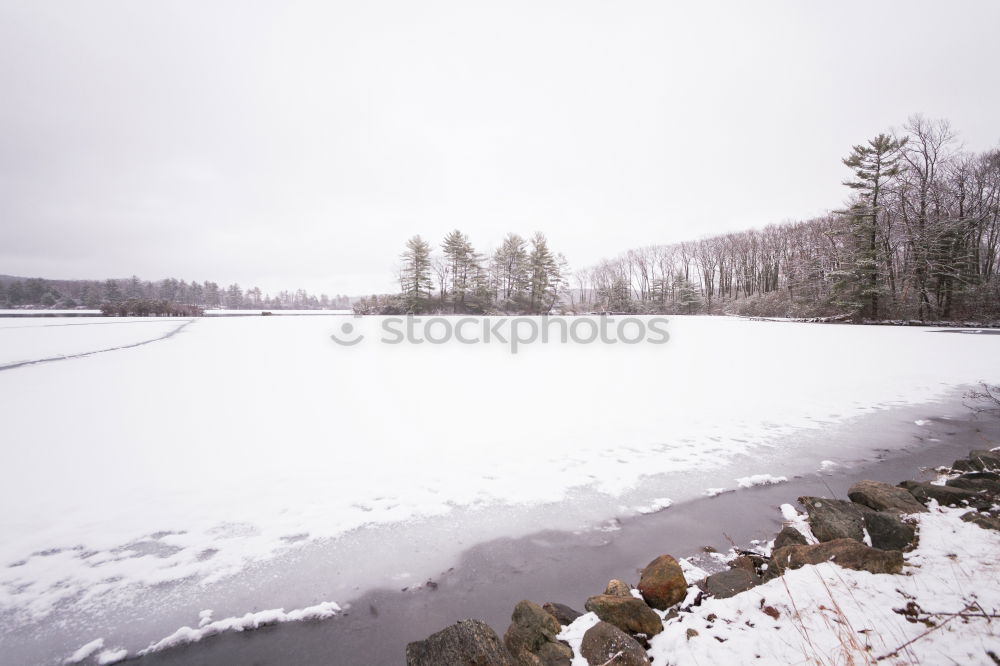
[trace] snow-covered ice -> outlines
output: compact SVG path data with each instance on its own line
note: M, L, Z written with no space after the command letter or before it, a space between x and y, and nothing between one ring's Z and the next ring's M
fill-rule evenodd
M97 636L134 652L206 608L235 617L251 608L304 607L318 602L315 581L345 580L344 590L388 583L402 569L421 577L476 541L540 529L586 529L613 524L620 507L647 508L666 496L680 503L751 471L780 476L814 470L822 459L867 453L817 445L840 423L876 410L952 398L966 385L1000 378L1000 338L936 334L921 328L831 326L694 317L672 318L668 345L537 344L523 346L515 357L502 345L386 345L376 342L378 318L350 319L367 339L351 348L330 341L337 316L198 318L171 337L133 347L126 346L163 336L185 320L0 319L0 357L8 362L92 352L89 356L0 370L5 478L0 487L0 589L1 641L16 646L19 634L42 630L66 631L58 659ZM324 568L318 549L359 543L381 525L392 526L382 546ZM391 539L412 538L437 520L447 521L416 561L403 561ZM122 621L133 605L144 608L143 623Z

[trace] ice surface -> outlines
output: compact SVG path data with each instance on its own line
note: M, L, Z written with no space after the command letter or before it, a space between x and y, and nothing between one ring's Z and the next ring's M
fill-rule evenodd
M190 320L169 318L119 318L83 317L53 318L0 318L0 368L14 364L96 352L158 339L177 329Z
M323 600L306 596L312 584L293 585L293 576L341 576L355 588L391 581L391 576L451 556L474 540L513 535L514 530L590 528L612 520L624 504L637 512L667 497L681 502L747 473L788 474L795 464L810 470L840 451L811 449L809 432L823 432L852 417L898 405L912 405L954 395L957 387L1000 378L1000 338L936 334L920 328L830 326L693 317L672 319L668 345L526 344L515 357L502 345L387 345L376 342L378 318L350 319L366 340L353 348L332 343L338 317L202 317L169 338L136 347L0 371L4 468L0 520L0 640L10 642L58 616L71 636L59 658L96 635L134 651L208 607L231 616L252 608L303 607ZM0 355L9 360L104 349L158 337L182 321L161 319L122 321L38 318L0 321ZM326 566L297 559L330 542L355 557ZM436 543L393 542L420 533L422 521L442 520ZM147 610L123 640L114 613L127 613L131 603ZM378 547L350 549L378 525L395 526Z

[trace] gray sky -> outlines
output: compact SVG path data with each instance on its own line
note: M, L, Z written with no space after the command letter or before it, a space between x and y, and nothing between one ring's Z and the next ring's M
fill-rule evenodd
M842 158L854 144L902 122L913 112L950 119L970 150L993 148L999 140L1000 2L657 2L593 0L286 2L156 0L0 0L0 273L60 278L167 277L355 294L393 289L392 272L405 239L418 232L435 244L452 227L465 230L480 249L495 245L507 231L544 231L575 269L633 247L817 215L844 202Z

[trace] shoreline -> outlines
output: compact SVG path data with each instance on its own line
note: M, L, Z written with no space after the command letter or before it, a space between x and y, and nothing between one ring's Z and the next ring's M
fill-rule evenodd
M143 664L287 663L388 664L403 664L406 643L424 638L464 617L479 617L500 633L508 625L511 609L522 598L564 603L577 608L597 587L614 578L631 580L652 555L669 551L694 560L706 545L724 553L731 541L740 544L772 537L782 524L778 506L800 495L843 496L850 485L863 478L895 483L901 478L929 478L920 469L940 465L987 444L983 438L1000 441L1000 422L970 415L965 418L933 419L932 431L907 446L875 452L875 459L848 467L795 476L779 485L757 487L682 502L660 512L620 519L612 531L570 532L544 531L519 538L502 538L469 547L453 567L419 588L370 590L344 604L346 612L325 622L284 624L237 634L225 634L197 643L150 654L137 661Z
M108 319L133 318L144 318L153 319L190 316L214 318L229 317L290 316L339 316L362 317L407 316L430 318L445 318L576 317L606 316L615 317L697 317L730 318L751 321L779 323L798 323L843 324L857 326L891 326L960 329L1000 329L1000 321L891 319L881 320L854 320L848 315L805 317L789 317L761 315L745 315L721 313L661 313L657 314L620 312L576 312L535 314L498 312L481 314L446 312L431 312L416 314L384 315L332 309L302 310L288 309L207 310L202 315L104 315L98 310L86 310L77 312L24 309L20 310L0 310L0 318L78 318L83 317Z

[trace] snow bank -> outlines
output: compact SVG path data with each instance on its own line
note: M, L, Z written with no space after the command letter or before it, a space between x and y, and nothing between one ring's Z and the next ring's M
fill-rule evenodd
M206 615L204 611L200 614L200 621L198 629L185 626L180 628L168 636L153 643L138 653L140 656L199 641L207 637L227 632L242 632L274 624L310 620L321 620L331 618L342 610L335 602L323 602L316 605L287 612L280 608L248 613L240 617L231 617L216 621L203 622L211 612Z
M727 599L710 598L664 623L664 631L651 639L649 654L655 663L679 666L714 664L862 664L882 660L891 664L995 664L988 653L1000 654L1000 636L991 617L1000 611L1000 558L1000 534L959 520L966 509L933 508L930 514L918 514L920 537L918 548L907 554L903 575L880 575L840 568L832 562L785 572L784 576ZM574 650L573 665L587 666L579 652L584 633L599 620L590 612L563 629L558 638L567 641ZM692 601L697 590L694 585L682 606ZM664 619L668 613L657 611Z
M900 654L886 663L940 663L993 664L987 650L1000 654L1000 637L990 619L974 616L981 613L976 604L994 615L1000 608L1000 559L1000 534L959 520L963 510L937 508L929 514L918 515L920 536L918 549L906 555L904 575L875 575L824 564L787 572L780 578L728 599L709 599L678 621L667 622L664 632L652 639L650 653L655 663L692 664L805 663L819 658L823 663L867 663L881 656ZM928 633L928 624L911 621L894 609L905 609L922 609L939 628ZM972 607L970 617L958 618L954 615ZM769 606L778 612L777 619L764 612ZM689 639L688 629L699 632ZM904 650L899 647L913 640Z
M635 507L635 511L641 514L649 514L661 511L672 506L673 502L670 498L655 498L650 504L643 506Z
M756 486L775 485L789 481L786 476L776 476L764 473L743 477L736 479L739 488L748 488Z
M103 648L104 642L103 638L98 638L84 645L75 651L71 656L64 660L64 664L77 664L87 659Z
M592 612L588 612L578 618L571 624L562 628L561 632L555 638L567 642L572 649L574 656L570 666L589 666L587 660L579 654L584 634L592 627L600 621L596 614Z
M106 666L124 661L128 655L128 650L123 648L118 649L102 651L97 657L97 662L98 666Z

